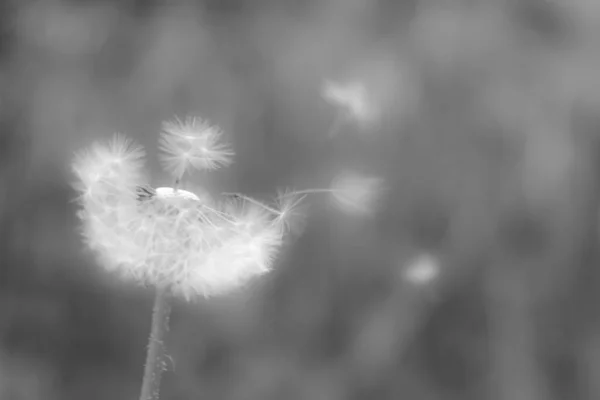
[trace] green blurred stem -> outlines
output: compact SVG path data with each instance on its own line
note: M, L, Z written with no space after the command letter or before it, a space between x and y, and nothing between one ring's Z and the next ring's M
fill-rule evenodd
M162 374L165 369L166 364L165 360L166 356L164 341L169 328L169 319L171 311L171 305L167 297L165 289L157 288L155 298L152 319L152 325L148 345L147 355L142 385L141 389L140 400L158 400L159 396Z

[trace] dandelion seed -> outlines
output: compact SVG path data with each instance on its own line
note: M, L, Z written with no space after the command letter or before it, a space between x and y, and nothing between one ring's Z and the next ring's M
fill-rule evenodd
M270 206L252 198L238 193L223 193L232 201L237 201L246 202L258 207L256 210L261 210L268 213L272 219L272 224L279 227L284 234L290 233L296 236L300 234L305 229L305 216L301 209L304 208L302 202L306 197L306 193L312 192L310 190L301 192L295 192L288 189L279 190L274 205Z
M383 181L382 179L373 177L366 177L351 173L345 173L336 177L333 181L331 190L336 203L345 211L352 214L365 215L374 212L375 204L380 197Z
M379 112L373 105L368 96L366 86L360 82L353 82L346 84L342 84L330 81L326 81L323 85L321 94L324 99L341 110L342 115L354 120L362 124L368 124L376 121L379 116Z
M78 198L81 208L78 214L82 222L82 229L86 243L98 256L99 261L106 269L134 282L168 289L173 293L190 299L197 295L212 296L238 287L252 278L270 271L275 256L283 241L283 233L279 226L273 223L274 217L265 207L245 200L227 201L218 204L207 196L199 196L190 191L166 187L152 188L142 182L143 150L122 136L118 136L106 145L98 144L76 156L73 167L78 180L75 185L81 194Z
M188 117L184 122L178 119L164 123L159 145L161 152L160 158L163 166L174 178L179 179L192 167L201 170L213 170L232 164L234 153L227 144L221 143L222 132L217 126L211 125L206 121L199 118Z

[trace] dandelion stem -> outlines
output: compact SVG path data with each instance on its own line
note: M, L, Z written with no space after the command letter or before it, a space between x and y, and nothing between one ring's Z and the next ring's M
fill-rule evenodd
M165 369L165 360L166 356L164 340L169 327L169 319L171 311L171 306L168 299L165 290L161 288L157 288L155 298L152 319L152 325L148 345L147 355L142 385L141 389L140 400L159 400L160 385L162 374Z

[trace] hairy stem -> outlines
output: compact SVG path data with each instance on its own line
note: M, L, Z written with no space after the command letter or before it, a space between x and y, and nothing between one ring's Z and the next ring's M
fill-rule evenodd
M171 311L171 306L164 289L157 288L152 317L152 325L148 345L147 355L142 385L141 389L140 400L158 400L159 396L162 374L165 369L165 360L166 356L164 340L169 327L169 319Z

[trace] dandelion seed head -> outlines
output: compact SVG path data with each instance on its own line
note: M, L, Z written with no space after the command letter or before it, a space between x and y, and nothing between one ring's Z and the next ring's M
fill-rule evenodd
M304 230L306 226L306 208L303 203L303 202L307 195L303 194L297 193L289 189L278 190L275 206L278 212L275 221L281 228L283 232L290 233L294 236L299 236Z
M78 215L82 222L82 234L87 245L97 255L100 265L126 280L168 288L174 293L189 299L197 295L209 296L222 293L240 286L253 277L269 271L277 251L283 240L283 234L272 222L272 216L261 206L244 201L216 203L207 196L199 196L190 191L165 187L148 190L148 195L139 200L139 191L144 188L141 170L143 151L120 135L107 144L96 144L86 151L78 153L73 163L73 169L78 180L75 185L80 194L78 200L80 207Z
M234 219L233 226L238 227L248 232L252 232L256 229L261 229L266 225L270 225L273 217L271 212L268 207L259 201L248 197L241 197L241 198L225 201L222 206L225 213Z
M200 118L188 117L184 121L177 119L163 123L163 131L159 139L160 159L164 169L179 180L190 168L201 170L214 170L232 163L234 154L233 150L226 144L221 142L222 138L222 131L217 127Z
M269 225L265 213L256 206L238 203L216 204L201 204L196 197L178 189L166 197L157 197L155 205L149 204L150 209L139 230L149 258L144 264L151 266L144 278L152 283L167 285L175 292L188 299L195 295L208 296L223 293L241 285L252 277L269 271L275 250L281 244L282 235Z
M219 202L206 195L178 188L160 187L155 189L145 184L142 170L144 151L122 135L116 135L109 143L95 145L77 154L72 166L77 178L78 201L80 206L78 214L85 243L97 255L99 263L107 270L129 281L167 288L173 293L188 299L198 295L210 296L231 290L270 270L284 237L283 220L288 220L295 206L295 202L285 201L279 211L260 202L244 196ZM188 168L211 169L230 163L233 152L220 143L220 131L199 119L165 123L161 140L162 162L179 179Z

